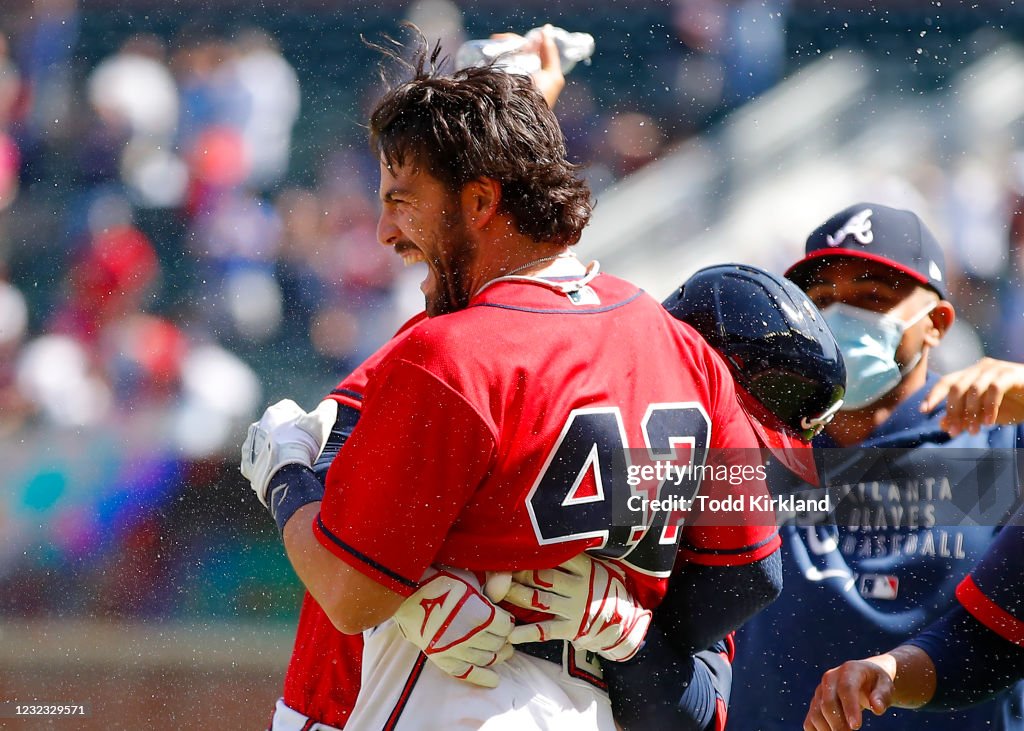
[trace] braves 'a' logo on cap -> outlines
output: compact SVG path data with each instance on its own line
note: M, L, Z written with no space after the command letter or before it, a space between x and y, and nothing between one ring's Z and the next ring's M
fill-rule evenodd
M832 235L827 235L826 239L829 246L837 248L848 236L852 236L862 245L870 244L873 240L872 223L870 219L873 211L868 208L854 215Z

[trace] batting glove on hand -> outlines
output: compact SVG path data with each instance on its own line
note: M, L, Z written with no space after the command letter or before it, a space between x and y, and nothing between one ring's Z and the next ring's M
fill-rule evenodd
M508 637L512 644L558 639L571 641L575 646L614 661L623 661L632 658L641 646L653 615L637 603L627 589L624 574L613 564L581 554L555 569L517 572L511 575L511 582L496 575L489 578L487 592L492 601L505 601L516 606L555 615L553 619L516 627ZM507 595L500 595L507 585Z
M499 676L491 667L507 660L515 651L507 639L515 624L512 615L489 602L472 583L450 571L439 570L400 606L393 618L405 638L424 652L427 658L447 674L475 685L492 688L498 686Z
M252 488L264 506L268 505L267 489L272 476L285 465L292 464L312 465L320 454L337 417L337 402L330 399L323 400L314 411L307 413L293 401L285 399L269 407L258 422L251 424L241 451L240 472L250 481Z

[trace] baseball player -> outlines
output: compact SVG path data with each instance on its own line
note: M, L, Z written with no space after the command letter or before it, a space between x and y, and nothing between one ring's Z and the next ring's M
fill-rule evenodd
M723 355L744 386L744 405L757 410L767 425L758 427L765 440L772 444L794 446L792 435L810 436L803 430L821 428L813 417L831 411L842 392L844 376L833 340L801 293L786 281L752 268L729 265L702 270L664 303L674 316L694 326ZM626 728L647 728L667 722L686 728L722 728L728 698L731 642L719 642L708 652L695 650L739 624L777 594L778 555L773 554L761 561L735 567L689 567L672 579L684 590L672 592L657 612L659 628L650 634L643 654L629 663L603 663L609 673L616 718ZM274 717L275 729L302 728L313 719L321 719L320 728L343 726L358 686L360 638L337 633L315 603L306 597L283 698ZM496 619L483 631L480 599L470 591L470 613L453 601L433 612L432 626L460 627L455 635L470 640L443 646L419 630L423 625L419 600L450 589L443 574L429 582L404 604L403 634L436 663L443 658L452 674L487 686L498 679L493 669L466 662L479 649L471 646L475 633L493 632ZM322 474L358 417L367 372L392 343L336 388L332 396L340 405L335 429L314 469ZM579 572L545 572L548 592L567 598L579 593ZM615 654L599 653L608 659L624 659L636 650L634 638L627 631ZM782 410L789 425L766 413L767 408L778 408L782 394L789 393ZM537 589L529 572L521 576L524 589ZM522 627L514 641L530 640L531 627ZM395 337L400 341L420 316ZM738 363L757 363L741 373ZM503 624L495 636L504 636L509 630ZM624 607L626 627L632 604ZM581 611L572 616L578 627ZM557 633L549 622L547 632Z
M810 483L817 480L807 443L825 426L842 402L846 376L838 346L817 310L794 284L760 269L742 265L718 265L698 271L663 303L673 316L693 326L725 360L736 380L739 397L762 441L777 461ZM731 637L721 639L727 629L740 626L776 597L781 588L780 564L777 552L763 560L734 566L681 565L673 576L665 599L656 610L642 650L629 662L603 662L605 677L609 680L616 721L625 729L724 729L731 689L733 645ZM546 577L558 592L557 572Z
M911 212L862 202L834 214L807 238L806 256L786 273L818 306L839 341L849 375L844 406L814 443L823 456L836 453L845 459L825 466L822 482L845 491L833 518L812 526L782 526L785 590L779 600L745 626L737 636L736 678L731 715L738 728L798 729L822 671L851 657L866 657L902 643L952 607L956 587L995 539L995 523L1009 513L1023 483L1017 464L1009 459L988 477L977 473L976 455L1001 458L1024 444L1024 428L993 425L997 407L1022 379L1022 366L986 360L948 382L928 373L928 357L954 320L941 247L919 217ZM897 712L875 720L879 729L1024 729L1018 710L1024 697L1019 686L988 703L952 714L920 714L909 721ZM950 516L960 497L984 495L992 504L992 523L961 524L962 514ZM771 480L773 493L805 488Z
M631 525L615 525L613 503L631 498L620 473L628 447L642 447L669 460L700 464L712 449L756 447L753 430L738 406L729 371L702 340L634 286L581 264L570 252L590 214L589 191L566 159L557 121L529 80L485 67L438 75L425 54L417 60L415 77L384 95L371 116L371 136L381 160L379 240L409 262L426 261L429 273L422 285L428 319L416 325L370 370L359 419L322 487L310 468L316 452L275 454L264 460L257 438L250 443L248 475L274 508L293 567L334 626L347 633L364 632L362 684L348 723L357 728L614 728L607 694L589 659L566 644L528 648L494 667L502 681L491 691L460 682L426 661L391 619L436 564L466 572L550 569L588 549L617 562L618 575L601 577L611 593L621 584L645 607L662 598L682 537L691 562L738 564L759 560L777 549L774 527L758 526L691 535L656 512ZM298 423L269 414L255 431L273 435L279 426L293 431ZM566 637L601 644L599 622L592 637ZM695 490L683 480L674 490Z
M291 658L285 678L283 697L278 701L272 723L274 731L294 731L313 728L333 729L345 726L358 692L363 643L361 635L347 635L339 632L316 602L307 592L304 597ZM426 317L424 312L404 324L390 341L338 385L329 397L338 403L337 421L313 469L321 483L325 482L327 469L356 424L366 390L367 374L386 353L406 336L410 328ZM544 29L541 40L536 49L540 58L541 69L533 75L533 80L549 106L553 106L564 86L565 80L561 70L559 54L548 31ZM496 685L497 677L490 669L469 664L466 659L479 649L470 641L427 654L432 660L442 663L446 669L468 681L487 686ZM425 650L432 638L424 634L419 640ZM447 578L440 577L431 585L440 589ZM464 631L472 637L475 625L471 624ZM313 425L314 432L321 426Z

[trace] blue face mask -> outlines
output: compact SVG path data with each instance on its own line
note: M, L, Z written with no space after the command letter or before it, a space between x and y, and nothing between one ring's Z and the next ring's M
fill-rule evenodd
M895 358L898 347L906 330L930 312L935 305L931 304L907 322L887 314L874 312L836 302L822 310L823 317L834 335L845 362L847 374L847 386L842 411L858 410L874 403L898 385L905 374L910 372L922 358L924 352L919 352L912 361L901 369Z

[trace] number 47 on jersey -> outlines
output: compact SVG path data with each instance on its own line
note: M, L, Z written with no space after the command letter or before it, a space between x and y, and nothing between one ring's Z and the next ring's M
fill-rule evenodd
M588 538L602 538L603 544L594 552L605 557L619 559L645 574L668 577L674 565L683 514L667 511L634 510L638 501L628 499L636 494L652 501L675 497L690 502L700 489L699 471L679 470L677 479L630 486L630 467L642 459L686 465L703 465L707 458L711 431L710 419L702 406L695 402L653 404L648 407L640 425L646 450L629 448L621 410L617 407L577 408L570 413L561 432L526 500L537 539L542 545Z

